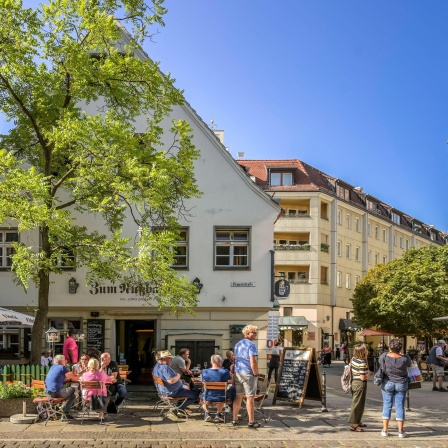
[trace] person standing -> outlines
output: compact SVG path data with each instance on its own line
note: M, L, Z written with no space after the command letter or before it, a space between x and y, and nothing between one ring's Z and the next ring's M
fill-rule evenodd
M347 341L344 341L341 346L340 350L341 354L341 360L344 361L344 364L348 364L350 362L349 355L349 346Z
M277 341L272 349L271 357L269 361L268 368L268 383L270 382L272 373L274 370L274 379L277 384L278 370L280 364L280 360L282 348L279 341Z
M246 407L249 421L248 428L259 428L261 423L255 422L254 415L254 409L255 403L254 398L256 394L258 375L258 365L257 360L258 352L257 347L252 341L257 337L257 327L253 325L246 325L242 331L244 338L236 344L234 349L236 361L235 362L235 375L236 397L233 406L233 418L232 425L235 426L239 424L238 413L241 407L243 396L246 395Z
M438 340L436 345L431 348L428 358L428 362L431 366L433 373L433 386L432 391L448 392L448 390L442 386L443 383L445 363L448 363L448 359L444 356L445 354L446 342L443 340ZM436 386L438 380L438 387Z
M68 400L62 405L62 411L65 419L73 419L74 417L70 415L70 411L75 399L75 395L76 389L73 387L64 388L64 382L66 378L70 379L77 380L78 376L74 375L66 366L66 360L64 355L56 355L53 364L45 378L45 393L52 398L64 398Z
M65 358L67 363L74 364L78 362L78 346L74 338L73 337L74 332L75 334L75 329L69 329L68 331L68 335L65 340L63 346L63 354Z
M389 346L389 351L382 354L379 359L379 364L383 371L383 380L381 385L383 400L383 409L382 413L383 427L381 434L385 438L389 435L388 430L389 423L391 416L392 407L395 401L396 418L398 429L398 436L401 438L407 437L404 432L405 409L404 407L406 395L408 388L408 381L407 370L412 364L411 358L407 355L401 354L402 344L399 339L391 339Z
M323 350L322 350L324 358L323 359L323 366L326 367L331 367L331 361L332 351L331 346L330 348L328 344L325 344Z
M364 412L367 390L367 378L371 373L368 368L367 360L368 350L366 344L357 344L354 348L354 353L350 362L350 366L352 375L352 397L351 410L348 421L351 423L350 431L363 432L362 428L366 426L362 421L363 412Z
M184 388L184 384L180 378L180 374L175 372L170 366L173 358L171 353L167 350L164 350L157 353L156 357L157 361L153 370L153 375L158 378L161 378L169 396L174 398L179 397L187 397L187 400L177 409L183 410L190 404L191 404L198 400L199 395L199 391ZM176 415L181 418L186 418L183 413L180 412Z

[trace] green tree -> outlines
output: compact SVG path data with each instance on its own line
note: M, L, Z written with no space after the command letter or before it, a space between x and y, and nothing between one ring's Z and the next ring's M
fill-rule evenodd
M169 115L172 106L182 104L184 95L174 87L174 80L160 72L158 65L147 58L141 50L142 43L150 37L151 26L163 23L163 0L153 0L149 6L142 0L53 0L34 9L24 8L20 0L0 0L0 111L11 124L11 130L0 138L0 222L17 227L22 236L12 257L12 267L17 282L27 289L32 285L38 289L38 304L35 324L32 331L32 362L37 363L40 357L40 343L47 316L51 276L62 272L58 265L61 260L87 269L87 282L122 281L138 286L148 282L156 287L156 296L148 296L149 304L178 311L191 308L197 301L195 289L185 277L178 277L170 267L173 263L173 241L177 239L179 217L190 215L184 200L200 195L194 178L193 163L199 153L192 144L190 126L184 121L172 122L169 138L162 128L162 120ZM77 224L77 218L84 213L95 214L97 224L93 230ZM135 235L124 234L125 222L131 216L135 224ZM137 117L145 117L145 132L137 134L135 125ZM125 30L125 26L132 30L132 36ZM83 110L95 110L89 115Z
M446 330L448 324L444 321L434 321L433 318L446 315L448 308L448 246L431 246L427 248L413 249L406 252L402 258L388 263L379 265L368 271L365 277L356 286L352 300L355 321L364 327L375 327L399 335L411 335L430 338L440 331Z

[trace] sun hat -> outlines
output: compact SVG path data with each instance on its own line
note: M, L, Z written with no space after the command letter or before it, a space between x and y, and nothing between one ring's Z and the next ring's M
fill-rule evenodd
M167 350L162 350L164 351L159 351L156 356L157 356L158 359L171 358L173 358L172 354Z

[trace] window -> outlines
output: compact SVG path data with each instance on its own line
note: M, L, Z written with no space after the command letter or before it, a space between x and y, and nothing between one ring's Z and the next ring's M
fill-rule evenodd
M360 279L360 276L355 276L355 286L359 283Z
M346 274L346 287L347 289L351 289L351 274Z
M386 242L387 242L387 230L385 229L383 229L383 241Z
M355 223L355 228L356 232L360 232L360 219L358 218L356 218Z
M227 229L217 228L215 231L215 268L225 268L244 269L249 267L249 228L233 229Z
M282 307L283 309L283 316L292 316L293 314L293 308L291 307Z
M18 242L18 231L13 229L14 230L0 230L0 268L8 268L12 266L12 262L11 255L13 255L15 251L12 245L14 242Z
M58 258L58 267L62 268L63 269L74 269L75 267L75 256L73 250L67 247L62 249L62 253Z
M295 217L297 213L297 210L293 209L289 209L288 211L288 215L291 217Z
M278 271L276 277L281 278L286 278L286 272L282 271Z
M379 254L377 253L375 253L375 265L378 264L379 264Z
M290 240L289 243L289 245L297 245L297 241L295 240Z
M350 214L346 214L346 225L348 229L351 229L351 216Z
M298 282L301 283L306 283L308 282L307 273L305 272L298 272Z
M397 213L392 212L392 219L393 223L400 225L400 215L396 214Z
M406 250L409 250L410 246L410 240L408 239L406 239Z
M369 249L368 254L368 264L371 264L371 252Z
M371 233L371 224L369 220L368 225L368 234L370 237Z
M338 209L338 224L341 225L342 225L342 214L341 210Z
M386 264L387 262L387 256L383 256L383 263Z
M397 235L395 232L393 238L394 246L397 246Z
M11 354L10 352L11 357L17 356L20 352L19 347L19 340L20 342L19 333L20 329L13 329L5 328L0 335L0 348L5 349L11 349Z
M379 239L379 227L377 226L375 226L375 239Z
M329 267L321 266L321 284L328 284L328 268Z
M342 256L342 245L341 241L338 241L337 244L337 252L338 256Z
M309 216L309 213L307 209L300 209L302 210L298 210L298 216Z
M179 233L179 240L175 242L174 251L175 252L173 268L180 269L184 269L188 268L189 236L188 229L182 229Z
M68 319L60 318L53 318L49 321L48 328L53 327L61 333L61 338L60 342L55 343L55 354L62 354L62 351L64 340L62 336L64 334L70 329L79 330L82 328L81 321L79 318ZM83 353L83 342L79 340L78 344L79 354Z
M347 189L338 185L337 184L336 190L337 196L348 201L350 200L350 190Z
M338 271L337 274L337 287L342 287L342 272Z
M288 281L291 283L295 283L296 281L296 272L288 272Z
M399 246L402 250L403 248L403 238L401 235L399 238Z
M356 246L358 247L355 247L355 259L356 261L360 261L360 247Z
M270 177L270 185L273 186L289 186L293 185L293 177L292 173L284 173L280 172L274 173L276 172L271 172Z
M351 244L346 244L346 258L349 259L351 258Z
M284 239L280 240L279 239L279 244L282 245L286 245L287 244L287 240L282 240Z
M328 221L328 204L323 202L321 204L321 218L323 219L327 219Z

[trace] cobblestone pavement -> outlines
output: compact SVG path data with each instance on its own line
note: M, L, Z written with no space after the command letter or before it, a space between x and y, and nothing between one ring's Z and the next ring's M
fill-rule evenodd
M155 402L154 394L146 391L131 392L123 410L108 421L106 425L99 425L98 419L93 415L82 424L79 418L69 422L50 421L47 426L41 422L29 425L10 423L8 419L0 420L0 447L34 447L166 447L175 448L214 447L271 447L275 448L308 447L446 447L448 432L445 398L435 394L438 406L422 407L408 413L405 428L409 438L399 440L395 421L391 422L390 437L381 438L381 403L369 400L364 417L367 426L363 433L351 432L347 421L351 400L350 396L328 391L327 412L323 412L321 403L306 399L302 408L278 400L274 407L268 398L265 408L271 418L258 429L249 429L245 420L237 428L229 424L206 423L196 407L187 421L173 417L163 419L151 408Z

